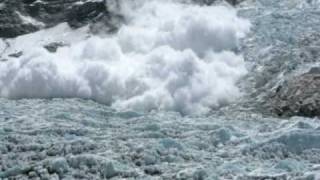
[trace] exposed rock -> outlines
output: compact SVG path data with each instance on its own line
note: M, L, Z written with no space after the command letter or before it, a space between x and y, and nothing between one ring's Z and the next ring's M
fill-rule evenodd
M107 15L106 6L102 1L90 1L68 0L45 0L41 2L37 1L31 4L25 5L26 12L31 16L46 24L47 27L50 27L62 22L68 22L71 27L79 27L87 24L94 20L99 16Z
M59 47L62 47L67 45L62 42L52 42L52 43L45 45L44 48L48 50L48 51L52 53L56 52Z
M192 0L195 2L199 2L197 3L203 4L210 5L218 1L219 0ZM224 0L224 1L229 3L230 4L234 6L239 4L240 3L244 1L245 0Z
M22 17L26 16L23 10L24 8L24 3L21 1L13 1L7 0L3 2L5 7L0 9L0 37L9 38L11 38L19 35L28 33L33 32L39 29L37 25L30 23L25 22Z
M74 28L78 28L88 24L93 25L93 31L96 23L98 23L101 27L101 24L112 29L116 28L112 21L113 15L108 10L105 1L92 1L86 0L82 1L78 0L44 0L40 1L30 0L17 1L5 0L2 4L2 8L0 8L0 37L5 38L12 38L21 35L37 31L39 29L51 27L63 22L68 22L69 25Z
M240 3L244 1L245 0L225 0L232 5L234 5L234 6L239 4Z
M21 51L7 55L10 57L18 58L23 55L23 52Z
M40 1L32 0L15 1L9 0L3 0L0 10L0 37L5 38L12 38L21 35L37 31L43 28L48 28L63 22L67 22L72 28L78 28L90 24L90 30L94 33L99 33L101 28L105 30L105 31L114 32L117 28L119 20L123 20L122 15L111 13L108 8L106 1L74 0L44 0ZM217 1L215 0L193 0L197 3L209 5ZM244 0L224 0L233 5L237 5Z
M104 3L105 2L90 2L90 1L83 4L72 6L68 12L67 10L67 21L71 27L76 27L74 28L80 27L86 24L90 23L90 21L98 20L98 18L102 17L107 11L106 7Z
M309 72L296 77L291 78L278 87L275 93L275 95L271 100L275 111L278 115L283 116L303 116L312 117L320 115L320 68L312 68Z

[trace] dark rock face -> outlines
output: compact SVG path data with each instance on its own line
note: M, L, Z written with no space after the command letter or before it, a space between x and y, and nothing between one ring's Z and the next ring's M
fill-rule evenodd
M105 4L102 2L89 2L84 5L76 5L70 8L69 12L67 14L67 22L73 27L81 27L81 26L86 24L93 20L97 20L107 12L107 10Z
M111 22L112 14L108 12L105 1L70 0L41 0L43 1L27 0L15 1L9 0L5 0L0 3L0 38L10 38L29 33L36 31L42 28L46 28L51 27L63 22L68 22L69 25L74 28L78 28L88 24L93 25L98 22L114 29L113 24L109 23Z
M32 24L28 24L24 22L23 21L20 17L19 14L23 4L19 1L12 1L6 0L8 1L0 2L0 37L9 38L14 37L18 35L24 34L35 31L39 29L38 27Z
M90 29L95 33L103 26L109 28L106 30L112 32L117 29L117 21L122 20L122 16L109 13L106 1L72 0L44 0L40 1L32 0L0 0L0 38L12 38L21 35L37 31L43 28L48 28L63 22L67 22L72 28L78 28L88 24L90 24ZM207 5L213 4L217 0L194 0L194 2ZM232 5L236 5L244 0L224 0Z
M10 54L7 56L17 58L23 55L23 52L21 51L11 54Z
M192 0L195 2L202 4L210 5L217 1L218 0ZM225 0L225 1L234 6L239 4L240 3L244 1L245 0Z
M240 3L244 1L245 0L225 0L232 5L238 5Z
M67 44L65 44L62 42L55 42L48 44L43 47L49 51L49 52L54 53L56 52L59 47L67 46Z
M272 99L272 103L277 114L281 116L295 116L293 115L301 116L305 116L309 117L320 116L320 69L318 66L317 68L313 68L307 73L300 75L302 76L295 77L287 81L278 87L275 93L275 95Z

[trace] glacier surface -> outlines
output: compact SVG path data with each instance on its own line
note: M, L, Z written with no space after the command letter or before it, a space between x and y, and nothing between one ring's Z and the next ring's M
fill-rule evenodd
M197 180L261 180L271 179L320 180L320 118L293 117L289 118L279 118L266 113L265 103L269 92L284 79L304 72L307 68L318 64L320 55L317 50L320 46L318 35L320 16L320 0L247 0L235 9L224 5L202 6L174 1L151 1L147 3L140 1L138 5L128 3L122 10L127 16L127 21L116 34L91 35L87 26L74 31L65 24L12 39L0 39L0 54L7 59L0 63L0 179L80 179ZM62 43L55 54L42 47L54 42Z

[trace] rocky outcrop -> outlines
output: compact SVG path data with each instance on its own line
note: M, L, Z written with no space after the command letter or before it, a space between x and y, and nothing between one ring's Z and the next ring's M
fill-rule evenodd
M51 43L50 43L44 46L44 48L48 50L49 52L54 53L56 52L59 47L67 46L67 44L65 44L62 42L53 42Z
M0 1L0 38L10 38L29 33L36 31L42 28L46 28L51 27L63 22L68 22L69 25L74 28L78 28L88 24L94 26L95 23L103 24L110 28L111 30L115 28L111 22L112 14L108 11L105 1L73 0L44 0L40 1L30 0L13 1L9 0Z
M108 12L107 1L103 0L98 0L94 1L88 0L43 0L39 1L35 0L22 0L16 1L8 0L0 1L0 38L11 38L36 31L43 28L48 28L63 22L67 22L72 28L78 28L88 24L90 24L90 29L96 34L102 26L107 28L106 31L114 32L117 28L117 22L123 18L119 15L114 14L109 11ZM209 5L217 1L218 0L194 0L194 2ZM244 0L224 0L233 5L237 5Z
M0 37L8 38L27 33L35 31L39 29L35 24L29 23L23 21L23 16L20 12L21 9L24 9L22 5L24 4L19 1L12 1L8 0L0 3Z
M296 115L299 116L305 116L309 117L320 116L320 67L313 67L309 72L296 77L291 78L278 87L273 98L271 98L274 110L278 115L283 116L292 116Z
M195 2L202 4L210 5L218 1L216 0L192 0ZM223 0L226 2L234 6L239 4L240 3L244 1L245 0Z
M232 5L238 5L240 3L244 1L245 0L225 0Z

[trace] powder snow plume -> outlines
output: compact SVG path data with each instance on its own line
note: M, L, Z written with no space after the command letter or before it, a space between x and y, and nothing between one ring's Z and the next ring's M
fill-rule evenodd
M91 99L111 106L117 109L130 109L144 112L154 110L175 111L185 114L200 114L207 113L210 109L227 103L237 98L241 95L236 83L246 72L245 64L242 56L235 53L239 39L244 37L250 28L250 22L237 16L236 10L231 7L221 6L203 6L177 1L157 1L131 1L120 5L126 20L117 33L103 37L86 34L86 28L73 30L65 24L61 24L53 28L22 36L9 40L12 48L25 52L20 58L0 63L0 96L13 99L28 98L78 98ZM62 47L55 53L51 53L42 47L45 42L65 41L71 45ZM5 43L0 40L0 48Z

